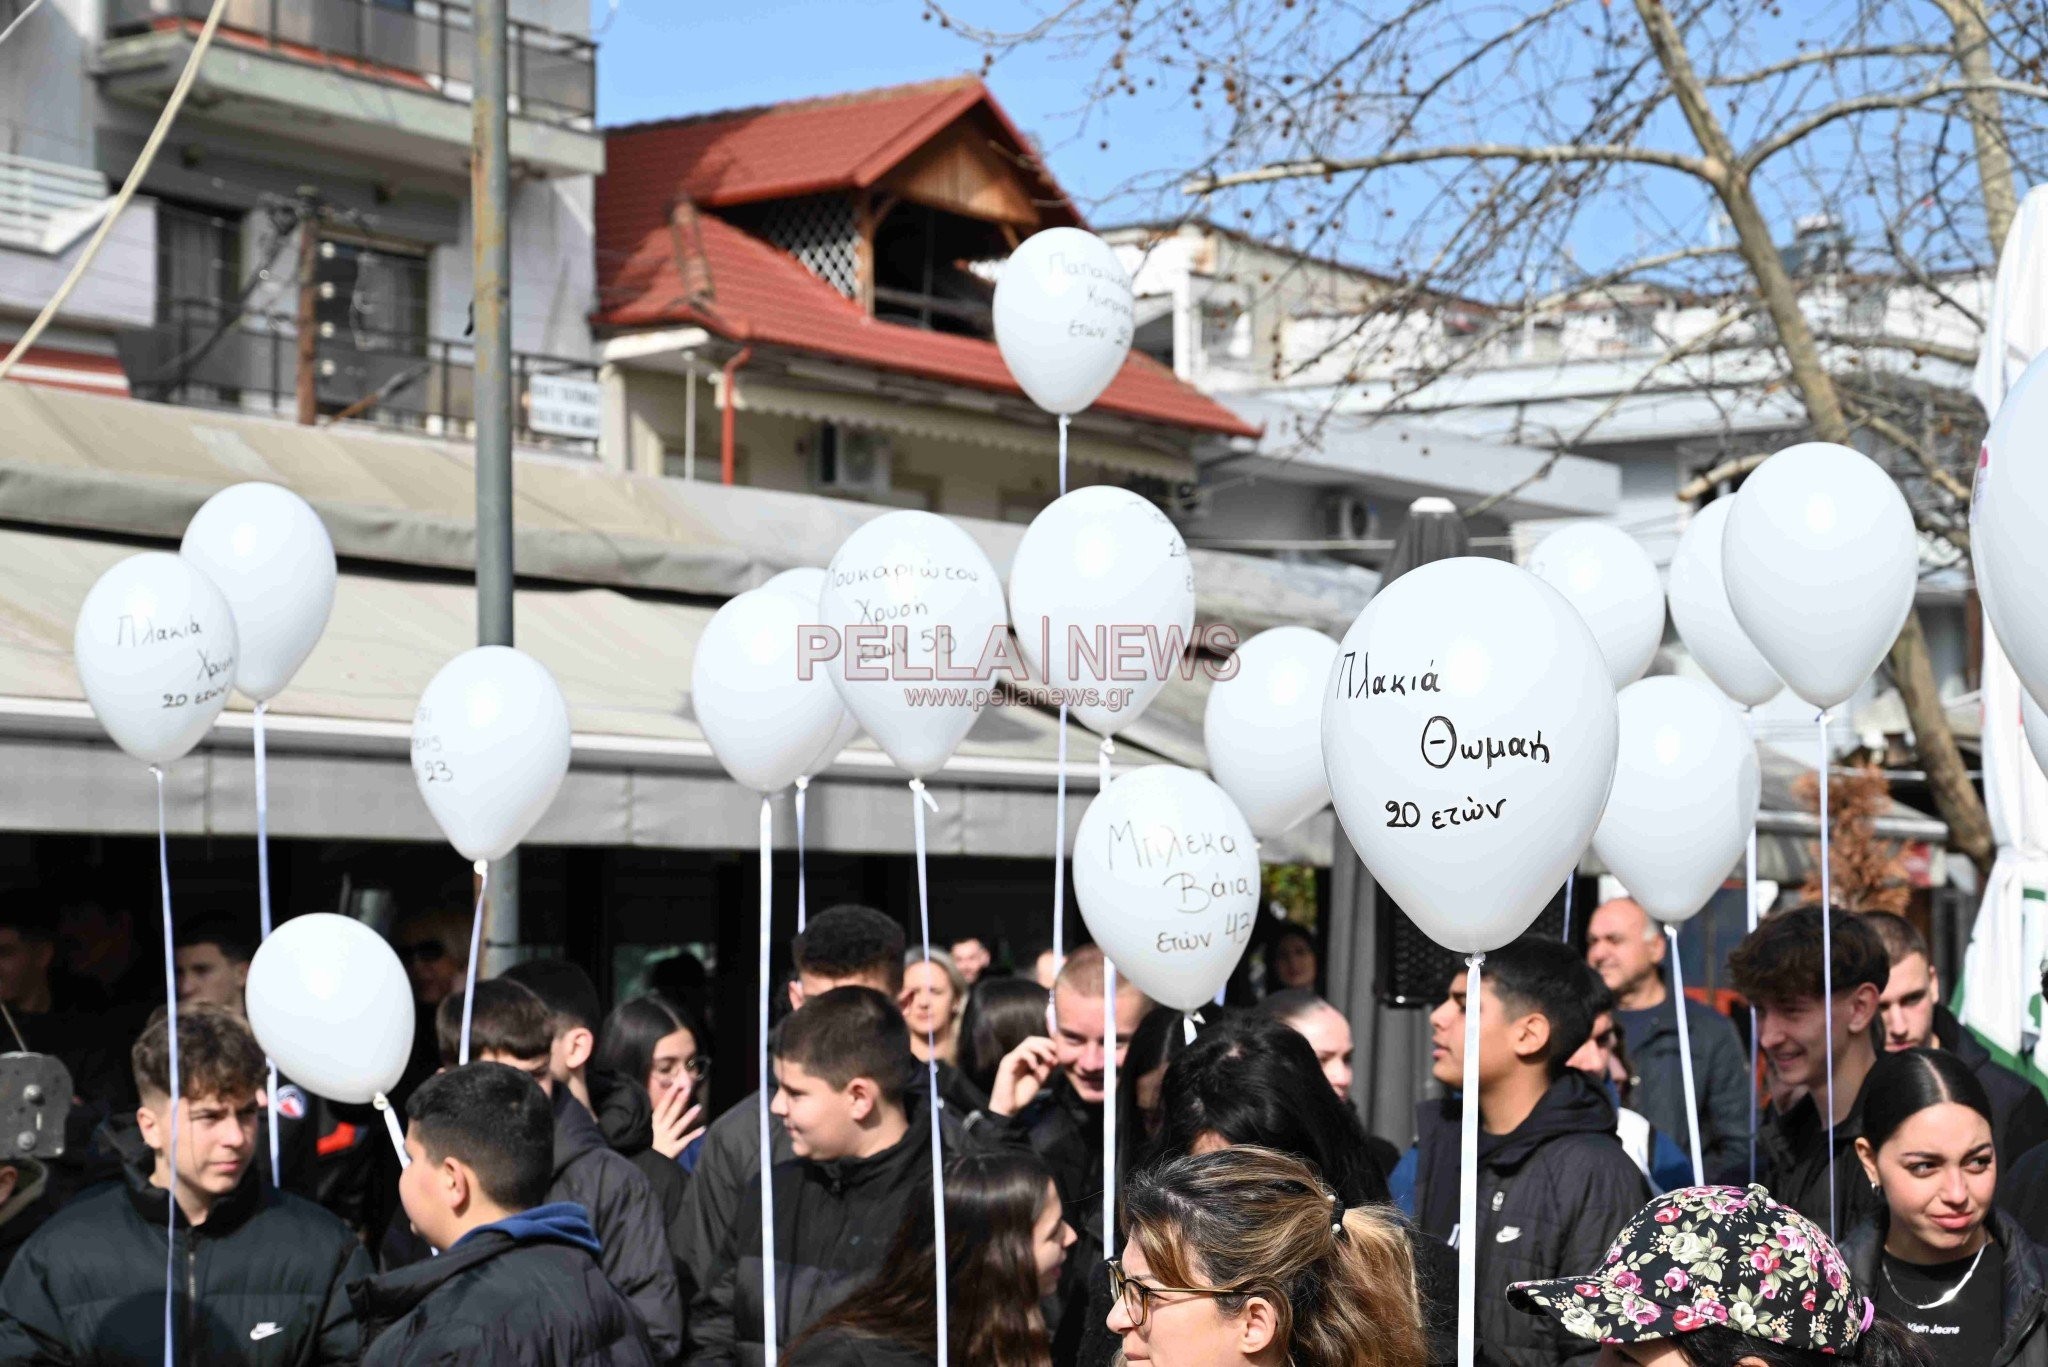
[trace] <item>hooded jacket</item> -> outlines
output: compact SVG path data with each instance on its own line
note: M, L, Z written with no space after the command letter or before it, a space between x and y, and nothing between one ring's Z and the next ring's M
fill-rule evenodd
M2048 1367L2048 1250L2034 1240L2004 1211L1993 1209L1989 1229L2005 1255L2001 1345L1989 1367ZM1841 1253L1856 1284L1867 1292L1876 1287L1888 1214L1882 1211L1877 1218L1863 1222L1841 1242Z
M539 1367L652 1367L657 1361L640 1318L598 1267L599 1243L582 1209L572 1204L550 1202L469 1232L439 1257L353 1284L350 1292L367 1344L362 1367L528 1364Z
M2023 1155L2048 1140L2048 1097L2023 1076L2000 1064L1982 1042L1953 1016L1946 1007L1937 1006L1934 1018L1935 1033L1945 1049L1972 1070L1984 1087L1991 1104L1995 1146L2001 1171L2007 1169Z
M253 1164L236 1187L215 1202L203 1224L192 1226L179 1210L171 1251L176 1285L172 1309L177 1361L209 1367L353 1363L359 1351L357 1327L345 1290L349 1282L373 1271L366 1252L340 1219L259 1179ZM101 1185L56 1213L22 1245L0 1286L0 1363L157 1367L165 1361L163 1344L168 1192L148 1182L155 1160L130 1118L109 1125L111 1145L124 1157L123 1181Z
M584 1208L600 1245L599 1262L605 1275L641 1316L654 1349L663 1361L682 1351L682 1304L664 1219L651 1185L632 1161L611 1150L591 1113L564 1087L556 1087L552 1099L555 1124L554 1167L549 1202L572 1202Z
M1604 1094L1581 1074L1570 1070L1553 1082L1524 1122L1508 1135L1480 1135L1479 1156L1476 1336L1479 1362L1529 1367L1592 1361L1600 1346L1566 1334L1555 1320L1512 1310L1504 1293L1511 1282L1564 1276L1598 1267L1612 1239L1649 1199L1647 1184L1615 1134L1616 1114ZM1449 1098L1419 1105L1415 1206L1421 1229L1454 1245L1458 1242L1460 1102Z
M906 1135L889 1148L866 1158L820 1161L794 1157L773 1167L778 1342L787 1344L879 1268L912 1201L930 1201L931 1161L927 1111L919 1104L908 1109ZM761 1186L757 1175L742 1193L734 1223L709 1259L715 1273L693 1299L689 1323L692 1363L757 1365L764 1361L763 1254L760 1232Z

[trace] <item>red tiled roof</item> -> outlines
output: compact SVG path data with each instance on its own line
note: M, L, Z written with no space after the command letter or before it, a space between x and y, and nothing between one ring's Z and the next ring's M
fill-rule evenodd
M956 120L983 106L1027 149L978 78L963 79L611 131L607 140L607 170L597 183L598 327L614 331L689 323L736 341L788 347L864 365L1009 394L1021 394L992 342L873 319L791 256L710 213L686 214L687 226L671 231L670 215L680 200L697 205L734 204L872 184ZM1145 356L1134 354L1095 407L1124 416L1208 432L1252 437L1258 430ZM1055 208L1047 213L1047 225L1079 219Z

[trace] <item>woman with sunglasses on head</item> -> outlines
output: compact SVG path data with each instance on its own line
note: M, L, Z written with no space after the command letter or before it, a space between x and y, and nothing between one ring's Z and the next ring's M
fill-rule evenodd
M685 1173L693 1172L704 1129L697 1124L701 1109L697 1102L697 1089L709 1072L709 1036L701 1020L692 1012L653 993L619 1003L604 1022L595 1060L599 1067L644 1087L653 1106L653 1150L680 1165Z
M1944 1050L1912 1049L1883 1056L1870 1075L1856 1152L1872 1185L1883 1194L1885 1206L1876 1225L1866 1224L1844 1240L1843 1252L1856 1279L1885 1310L1920 1335L1945 1363L1960 1367L2048 1367L2048 1252L1992 1204L1998 1177L1989 1097L1972 1069Z
M949 1162L945 1173L949 1360L964 1367L1051 1367L1049 1340L1041 1302L1056 1291L1068 1251L1075 1241L1048 1169L1029 1153L1005 1150L963 1154ZM935 1361L937 1312L930 1204L914 1201L877 1274L810 1327L785 1352L787 1367L915 1367Z
M1526 1313L1552 1316L1569 1335L1600 1345L1595 1367L1935 1367L1936 1359L1916 1336L1879 1309L1850 1275L1840 1252L1817 1226L1755 1185L1687 1188L1653 1199L1617 1236L1601 1266L1580 1276L1514 1284L1507 1290L1510 1303Z
M1378 1207L1349 1207L1300 1159L1268 1149L1239 1147L1181 1157L1129 1180L1123 1196L1127 1243L1108 1267L1113 1296L1107 1326L1120 1337L1124 1361L1168 1367L1421 1367L1425 1360L1424 1337L1407 1239L1401 1224Z

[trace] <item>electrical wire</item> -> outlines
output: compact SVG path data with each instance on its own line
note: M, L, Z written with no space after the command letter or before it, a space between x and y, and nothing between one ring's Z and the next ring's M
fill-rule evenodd
M98 252L144 179L198 76L199 68L226 11L228 0L215 0L169 99L123 186L105 212L96 231L51 300L0 363L0 379L5 379L47 328L95 260Z
M0 30L0 44L4 44L9 37L41 6L44 0L31 0L30 4L6 26L5 30ZM613 0L615 9L618 0Z

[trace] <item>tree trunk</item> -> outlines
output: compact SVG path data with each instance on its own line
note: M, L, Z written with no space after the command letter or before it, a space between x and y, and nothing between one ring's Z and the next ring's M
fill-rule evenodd
M2017 196L2014 188L2013 163L1997 90L1979 87L1966 92L1965 99L1972 128L1987 227L1994 262L1999 255L2017 213ZM1965 80L1986 88L1995 75L1989 55L1990 38L1982 0L1937 0L1953 26L1956 60Z
M1736 229L1739 250L1775 325L1795 384L1803 398L1814 435L1820 440L1846 444L1851 431L1840 398L1800 306L1797 288L1785 268L1742 163L1711 106L1680 33L1663 0L1635 0L1650 42L1708 164L1712 186ZM1987 815L1968 774L1942 708L1926 650L1924 633L1915 607L1890 652L1891 670L1914 733L1916 749L1940 814L1951 830L1951 844L1988 872L1992 849ZM1982 32L1981 0L1943 0L1952 13L1972 11ZM1988 57L1980 40L1968 46L1988 71ZM2005 146L2001 129L1991 129L1990 139L2001 153ZM2011 165L2005 160L2004 182L2010 194ZM1977 107L1972 103L1972 124L1980 124ZM1988 134L1979 131L1979 148L1984 147ZM1959 51L1965 46L1958 19Z

